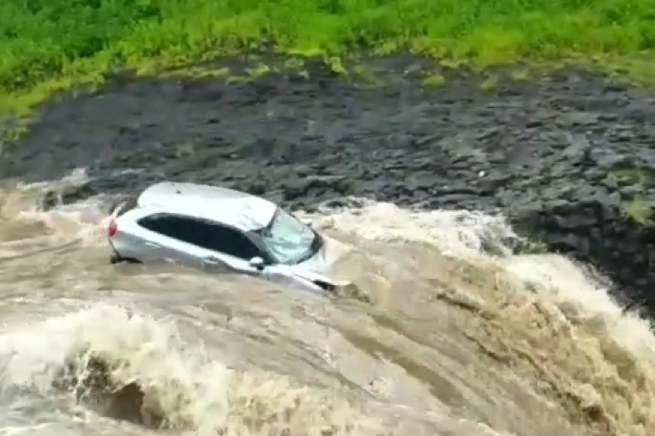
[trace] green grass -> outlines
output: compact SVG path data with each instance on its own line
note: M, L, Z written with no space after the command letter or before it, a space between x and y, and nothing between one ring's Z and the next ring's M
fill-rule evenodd
M653 170L647 167L628 168L618 169L608 174L604 183L612 185L636 188L637 192L632 199L623 201L622 206L623 215L633 223L641 227L652 227L654 224L653 220L654 204L649 200L648 187L652 184Z
M623 212L626 217L636 224L642 227L650 227L654 224L652 220L653 214L653 206L650 201L642 197L638 197L623 204Z
M434 73L427 76L423 78L421 82L422 86L429 88L439 88L445 86L446 82L446 78L442 75L438 73Z
M339 69L338 55L361 48L385 55L407 49L419 54L446 59L469 59L482 65L507 64L523 58L556 59L577 57L618 59L627 56L644 59L629 68L647 77L655 76L652 59L655 45L655 0L289 0L5 0L0 3L0 110L26 110L42 102L55 92L69 89L77 84L100 84L106 72L119 67L133 68L143 73L210 60L225 55L272 46L279 52L306 55L325 54L331 68Z

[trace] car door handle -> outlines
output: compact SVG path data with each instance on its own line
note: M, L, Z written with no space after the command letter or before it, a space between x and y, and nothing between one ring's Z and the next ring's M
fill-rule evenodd
M145 245L151 248L160 248L160 245L152 242L146 242Z
M217 258L212 256L208 256L203 259L203 263L210 265L218 265L219 263L219 259Z

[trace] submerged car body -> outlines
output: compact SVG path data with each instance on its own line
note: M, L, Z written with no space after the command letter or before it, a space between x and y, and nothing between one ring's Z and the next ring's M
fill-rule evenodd
M315 290L334 290L336 284L326 275L328 266L325 261L323 237L308 225L268 200L249 194L226 188L188 183L162 182L149 187L114 213L108 227L109 242L113 251L111 258L112 264L124 261L141 263L164 259L215 272L225 272L251 275L285 285L298 285Z

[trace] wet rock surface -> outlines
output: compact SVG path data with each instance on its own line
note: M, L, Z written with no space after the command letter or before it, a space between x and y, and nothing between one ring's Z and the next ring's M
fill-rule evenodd
M42 117L18 147L5 148L0 165L0 176L42 181L63 176L78 167L86 167L92 179L85 187L64 194L65 202L102 192L123 193L137 190L156 180L169 179L221 184L265 196L291 207L310 209L322 201L350 195L428 208L465 208L508 213L519 228L534 234L553 249L590 262L615 280L620 293L655 310L655 296L651 296L655 275L651 260L655 253L655 231L650 226L651 205L655 199L654 169L655 159L655 94L610 83L599 77L571 72L536 81L515 81L501 75L493 89L480 85L483 78L455 73L446 76L446 87L426 89L407 59L386 59L369 65L381 86L353 86L318 65L305 65L302 74L269 74L253 80L230 81L209 78L190 80L117 78L96 94L58 99L44 110ZM43 199L46 206L55 200Z

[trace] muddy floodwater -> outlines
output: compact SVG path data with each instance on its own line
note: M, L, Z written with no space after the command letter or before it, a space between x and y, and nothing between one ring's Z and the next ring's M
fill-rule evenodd
M655 427L655 339L649 322L651 271L646 265L650 236L624 223L620 210L627 202L652 198L649 168L655 161L654 94L609 83L599 77L570 72L532 82L499 76L493 91L478 77L453 72L441 88L424 88L411 58L374 61L369 67L377 83L350 83L310 64L301 72L238 80L222 78L116 79L93 94L61 98L49 105L18 147L4 147L0 167L0 434L85 435L365 436L472 435L652 435ZM326 235L333 276L353 283L337 295L325 296L289 289L252 278L212 275L174 265L110 265L106 234L108 214L117 201L163 179L219 184L267 197L310 219ZM551 252L521 236L527 227L540 233ZM640 306L642 312L624 310L614 299Z

